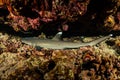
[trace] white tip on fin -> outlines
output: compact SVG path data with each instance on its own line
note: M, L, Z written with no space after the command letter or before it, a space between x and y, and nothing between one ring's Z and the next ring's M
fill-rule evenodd
M52 39L53 40L60 40L61 38L62 32L58 32Z
M112 37L114 35L112 34L108 35Z

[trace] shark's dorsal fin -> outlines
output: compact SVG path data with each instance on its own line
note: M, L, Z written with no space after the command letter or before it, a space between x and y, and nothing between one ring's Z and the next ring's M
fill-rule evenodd
M57 40L57 41L61 39L62 32L58 32L52 39L53 40Z

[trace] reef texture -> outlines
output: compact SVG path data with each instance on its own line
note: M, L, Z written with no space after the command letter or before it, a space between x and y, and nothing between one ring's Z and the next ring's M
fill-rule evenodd
M22 43L19 37L12 36L4 33L0 33L0 80L120 80L120 36L116 36L104 41L99 44L95 46L89 46L81 47L77 49L61 50L55 50L45 49L37 50L33 47ZM89 34L90 33L100 33L115 31L120 31L120 0L0 0L0 24L10 25L15 31L27 31L35 29L50 34L58 31L69 32L73 34L78 33L78 34L85 33ZM87 41L86 39L83 40Z
M2 10L0 14L0 16L4 17L4 21L1 19L4 23L5 22L10 25L17 31L24 30L22 31L27 31L31 29L42 30L46 32L53 31L66 31L83 33L86 32L102 32L119 31L120 29L120 0L0 0L0 9ZM3 9L9 10L7 11L9 12L4 12ZM4 14L5 13L7 14Z
M117 36L113 38L107 39L109 40L104 41L99 44L95 46L89 46L81 47L77 49L59 50L51 50L45 49L37 50L33 47L22 43L19 37L18 38L13 36L8 35L4 33L0 33L0 79L3 80L49 80L120 80L120 36Z

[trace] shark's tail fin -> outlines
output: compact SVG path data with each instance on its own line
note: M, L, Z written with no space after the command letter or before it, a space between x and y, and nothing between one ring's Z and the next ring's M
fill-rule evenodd
M95 45L111 37L112 35L113 37L113 34L109 34L109 35L103 37L95 40L91 42L90 41L90 45Z

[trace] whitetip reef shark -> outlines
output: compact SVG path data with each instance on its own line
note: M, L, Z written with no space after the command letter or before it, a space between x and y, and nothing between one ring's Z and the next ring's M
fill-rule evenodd
M111 37L113 35L111 34L110 34L106 36L100 38L90 42L84 42L86 43L80 42L71 42L60 40L60 38L62 34L62 32L58 32L54 38L52 39L43 39L36 37L31 37L21 38L21 41L26 44L31 45L37 48L42 49L40 48L54 49L73 49L78 48L84 46L92 46L96 45L101 42Z

